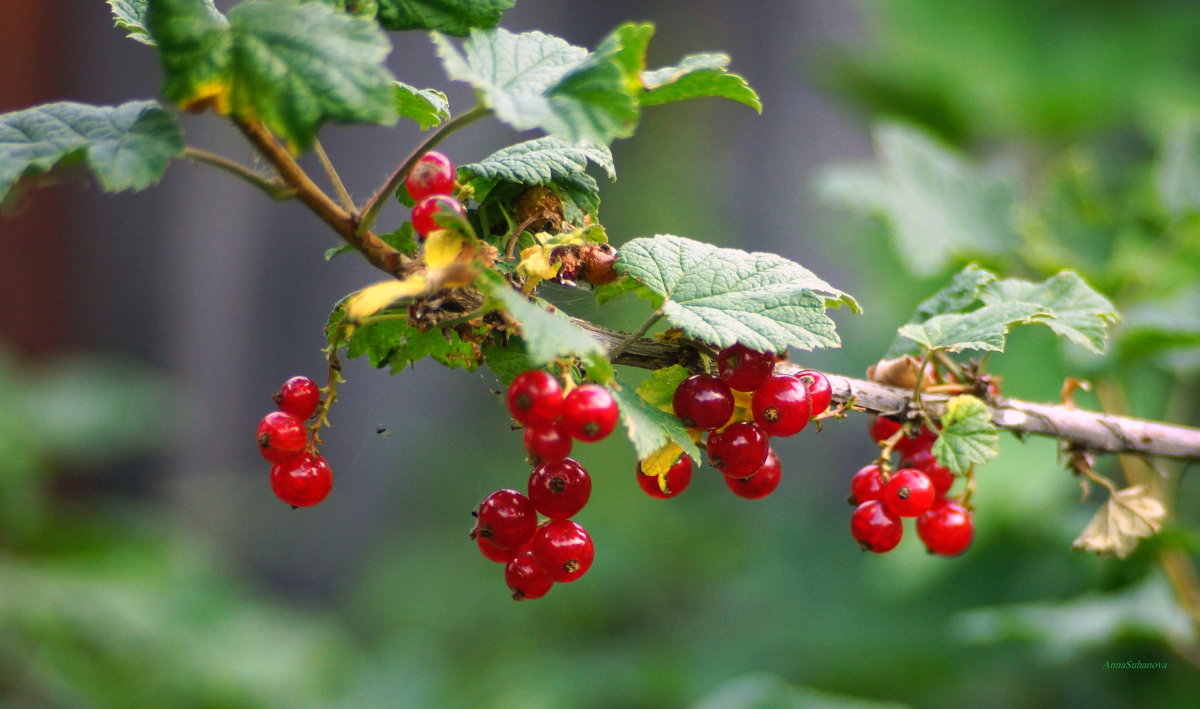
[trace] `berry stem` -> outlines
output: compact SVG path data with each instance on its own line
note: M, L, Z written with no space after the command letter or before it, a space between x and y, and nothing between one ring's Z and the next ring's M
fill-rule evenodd
M623 340L615 345L608 353L608 357L610 361L617 359L622 354L635 342L641 339L663 316L663 312L660 308L644 321L636 330Z
M314 139L314 151L322 167L334 188L343 207L351 214L355 213L356 207L340 176L323 147L319 139Z
M398 188L412 168L423 155L457 130L490 113L490 109L480 105L476 106L452 118L435 130L406 158L377 190L364 206L357 219L356 235L362 236L368 232L389 196Z
M224 156L198 148L187 146L185 150L185 157L194 162L211 166L220 169L245 181L264 192L273 199L281 201L290 199L296 196L296 190L288 187L277 177L272 178L265 176L254 170Z

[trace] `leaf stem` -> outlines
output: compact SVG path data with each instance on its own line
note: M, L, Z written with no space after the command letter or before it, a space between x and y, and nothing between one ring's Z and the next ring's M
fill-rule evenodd
M296 196L296 190L290 188L277 178L269 178L244 165L223 156L196 147L188 146L185 150L185 155L190 161L215 167L235 176L260 189L273 199L282 201Z
M332 163L319 139L314 139L314 151L321 165L333 186L343 207L352 215L356 212L356 207L339 174Z
M378 189L365 205L358 219L356 233L360 235L368 232L390 194L396 190L412 168L423 155L457 130L490 113L491 109L478 105L462 113L443 124L429 135L400 165Z
M643 337L663 316L661 308L657 310L648 318L632 333L626 338L613 347L608 353L608 357L610 361L614 360L626 351L628 347Z

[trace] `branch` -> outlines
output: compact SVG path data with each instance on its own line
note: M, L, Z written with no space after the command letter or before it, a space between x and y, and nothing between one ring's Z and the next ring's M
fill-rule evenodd
M354 248L361 252L372 265L390 274L403 278L417 269L419 264L381 240L373 232L365 231L360 234L351 215L321 190L313 181L287 150L260 122L237 118L233 118L235 125L274 168L285 182L296 191L296 198L304 204Z
M1041 404L998 396L990 405L994 424L1019 435L1028 434L1052 437L1088 450L1115 453L1134 453L1187 460L1200 460L1200 429L1078 409L1070 406ZM912 402L912 391L826 372L832 388L834 401L864 412L888 415L906 415ZM677 364L696 370L700 368L700 356L689 347L643 339L629 343L625 350L613 359L613 363L648 369L655 369ZM609 350L630 338L628 334L598 326L583 320L573 319ZM940 417L949 398L945 395L922 395L922 406L931 416ZM785 372L798 371L801 367L783 361L778 367Z
M247 182L264 192L274 200L286 200L294 196L294 190L283 184L276 178L270 178L260 174L254 170L226 157L188 145L185 149L185 157L194 162L218 168Z

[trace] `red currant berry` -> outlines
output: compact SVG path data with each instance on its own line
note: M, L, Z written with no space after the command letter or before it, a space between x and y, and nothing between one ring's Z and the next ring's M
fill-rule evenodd
M519 549L513 550L501 549L493 544L484 537L477 537L475 540L478 548L484 557L491 561L499 563L506 563L511 559L520 551L524 549L528 549L528 544Z
M545 425L530 426L525 429L523 436L526 450L534 464L552 463L563 460L570 454L573 444L573 440L560 423L550 423Z
M596 384L584 384L574 389L565 397L562 409L562 423L567 432L576 439L587 442L595 442L606 438L614 429L618 421L619 411L617 403L610 392L603 386Z
M553 423L559 416L562 410L563 398L561 387L553 376L542 370L529 370L515 377L507 391L507 401L509 410L514 419L525 426L541 426Z
M924 472L934 486L936 497L944 497L955 481L956 477L952 472L939 464L936 458L930 450L918 450L906 459L906 467L916 468Z
M518 553L506 563L505 572L505 581L512 593L512 598L517 601L541 598L549 592L554 583L537 564L532 550L525 550Z
M884 487L882 500L889 510L902 517L916 517L930 509L936 498L933 484L923 471L909 468L900 470L891 476Z
M717 358L718 369L720 376L731 389L744 392L754 391L763 385L772 374L777 360L776 354L770 352L764 353L747 348L739 343L735 344L720 351Z
M768 496L778 487L781 476L781 464L774 451L770 450L766 461L754 475L746 478L725 477L726 484L736 495L748 499L758 499Z
M935 503L932 508L917 518L916 526L918 535L930 553L946 556L955 556L962 553L971 545L973 538L973 521L969 511L957 502L951 500L943 499Z
M583 526L571 520L551 520L538 528L531 549L538 565L550 579L557 583L568 583L576 580L585 574L592 564L594 557L594 546L591 537Z
M421 157L406 176L405 183L408 194L416 203L432 195L449 195L453 193L456 176L455 168L451 160L441 153L436 151L430 151Z
M656 499L666 499L676 496L684 491L691 482L694 466L692 458L684 452L668 471L666 475L665 491L661 488L658 476L644 474L640 462L636 469L636 474L639 485L646 494Z
M903 436L897 443L894 450L903 456L910 457L921 451L929 451L937 438L937 435L922 423L915 436Z
M412 208L411 217L414 230L423 239L436 229L444 228L436 221L435 216L449 214L465 219L465 212L461 204L453 198L445 195L430 195L419 202Z
M882 443L892 437L901 427L901 423L889 417L873 415L870 419L868 431L871 438L878 443Z
M592 486L591 479L585 468L575 460L568 458L560 461L538 465L531 473L528 482L528 496L536 511L540 514L551 519L567 519L579 512L586 504L590 496Z
M770 377L754 394L752 400L752 409L755 421L768 435L784 437L794 435L804 428L812 417L811 399L806 385L800 380L794 377L785 375L776 375Z
M302 376L296 376L285 381L280 390L273 398L275 402L283 412L291 414L303 421L311 418L315 413L316 409L319 404L321 395L319 386L310 378Z
M852 505L857 506L865 502L882 499L883 495L884 482L882 476L882 472L879 466L872 464L862 468L852 477L850 487L850 495L847 501Z
M736 422L721 432L711 432L707 441L708 456L712 466L727 476L738 478L744 478L755 474L766 461L769 451L768 435L759 426L748 422Z
M728 422L734 411L735 403L731 389L721 378L711 374L702 373L689 376L680 383L673 396L673 406L675 414L686 426L707 430L719 428Z
M852 535L863 550L878 553L884 553L896 547L903 535L903 525L899 517L889 510L881 501L873 500L860 504L852 514L850 526Z
M274 464L284 463L299 456L307 444L307 429L302 420L290 414L280 411L268 413L260 422L257 431L257 441L260 452L265 459Z
M322 456L305 453L284 463L273 465L270 474L270 484L275 495L284 502L294 507L309 507L318 504L324 500L332 489L333 483L332 471L326 460Z
M476 524L471 534L473 539L484 538L497 547L504 549L516 549L529 542L537 528L537 514L529 498L514 489L503 489L492 493L482 501L476 512Z
M802 370L793 375L805 383L808 388L813 416L823 413L827 410L832 401L832 389L828 378L821 372L814 370Z

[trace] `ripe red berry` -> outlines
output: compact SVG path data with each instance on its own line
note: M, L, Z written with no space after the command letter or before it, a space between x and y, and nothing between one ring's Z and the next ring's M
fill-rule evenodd
M540 514L551 519L567 519L579 512L586 504L590 496L592 486L591 479L585 468L575 460L568 458L560 461L538 465L531 473L528 482L528 496L536 511Z
M562 410L563 402L562 388L556 378L542 370L529 370L518 375L510 384L507 391L507 401L509 410L514 419L525 426L540 426L553 423L559 416Z
M755 474L746 478L737 478L724 475L726 484L736 495L748 499L758 499L768 496L778 487L781 476L781 464L775 452L770 449L767 459Z
M506 564L505 571L505 581L512 593L512 598L517 601L540 598L547 594L552 587L554 583L538 565L532 551L528 549L515 554Z
M956 476L946 468L940 465L936 458L930 450L918 450L907 458L905 467L910 467L918 469L924 472L934 486L936 497L944 497L954 483Z
M721 377L731 389L744 392L755 391L764 384L773 372L777 359L774 353L763 353L747 348L739 343L721 350L717 358L718 370Z
M748 422L737 422L720 432L715 431L710 434L707 441L708 458L713 467L726 475L738 478L748 477L755 474L765 462L769 453L768 435L759 426Z
M270 482L272 490L279 499L294 507L309 507L318 504L324 500L332 489L333 483L332 471L326 460L322 456L305 453L284 463L273 465L270 474Z
M537 564L550 579L557 583L568 583L576 580L585 574L592 564L594 557L594 547L592 539L584 527L571 520L551 520L538 528L531 548Z
M873 415L870 419L868 430L870 436L876 443L882 443L890 438L901 428L901 423L889 417Z
M443 227L437 223L435 216L442 215L456 215L461 218L465 219L465 211L460 203L453 198L445 195L431 195L418 202L411 211L411 220L415 231L423 239L432 232Z
M658 476L644 474L640 462L636 468L636 475L639 485L647 495L659 499L666 499L676 496L684 491L691 482L694 466L693 459L684 452L665 475L666 483L666 492L660 485Z
M937 434L923 424L917 429L915 436L904 436L897 443L894 450L904 456L910 457L921 451L929 451L937 438Z
M302 420L290 414L280 411L275 411L266 415L259 423L256 437L260 453L269 462L277 464L286 462L299 456L307 444L307 429Z
M523 435L524 444L533 464L551 463L563 460L570 454L573 444L573 440L562 425L556 422L526 428Z
M719 428L728 422L734 411L735 403L731 389L721 378L711 374L702 373L692 375L682 381L677 388L673 396L673 406L675 414L686 426L707 430Z
M587 442L594 442L604 439L613 431L618 421L619 411L617 403L610 392L603 386L596 384L584 384L570 391L564 399L561 416L563 426L572 437Z
M456 176L455 168L451 160L441 153L436 151L430 151L421 157L406 176L405 183L408 194L416 203L432 195L449 195L453 193Z
M896 547L903 535L903 525L899 517L889 510L881 501L873 500L860 504L852 514L850 528L853 537L864 551L884 553Z
M828 378L821 372L814 370L802 370L792 375L805 383L808 388L813 417L826 411L832 402L832 389Z
M486 538L478 536L475 540L478 548L484 557L491 561L499 563L505 563L514 557L517 553L523 549L528 549L528 544L519 549L511 550L498 548Z
M850 485L850 495L847 501L852 505L857 506L865 502L882 499L884 484L880 467L873 464L862 468L852 477Z
M811 399L806 385L799 379L786 375L773 375L754 393L752 400L752 409L755 421L768 435L785 437L796 434L806 426L812 417Z
M969 511L957 502L951 500L943 499L935 503L932 508L917 518L916 526L918 535L930 553L947 556L955 556L966 550L973 540L973 521Z
M909 468L899 470L891 476L884 487L882 500L889 510L902 517L916 517L930 509L936 498L933 485L925 473L916 469Z
M288 413L304 421L313 416L320 401L320 387L310 378L302 376L297 376L289 379L282 384L280 391L272 398L283 412Z
M476 524L471 534L472 539L485 538L495 546L504 549L516 549L529 542L537 528L537 514L530 500L518 491L510 489L503 489L492 493L482 501L476 512Z

